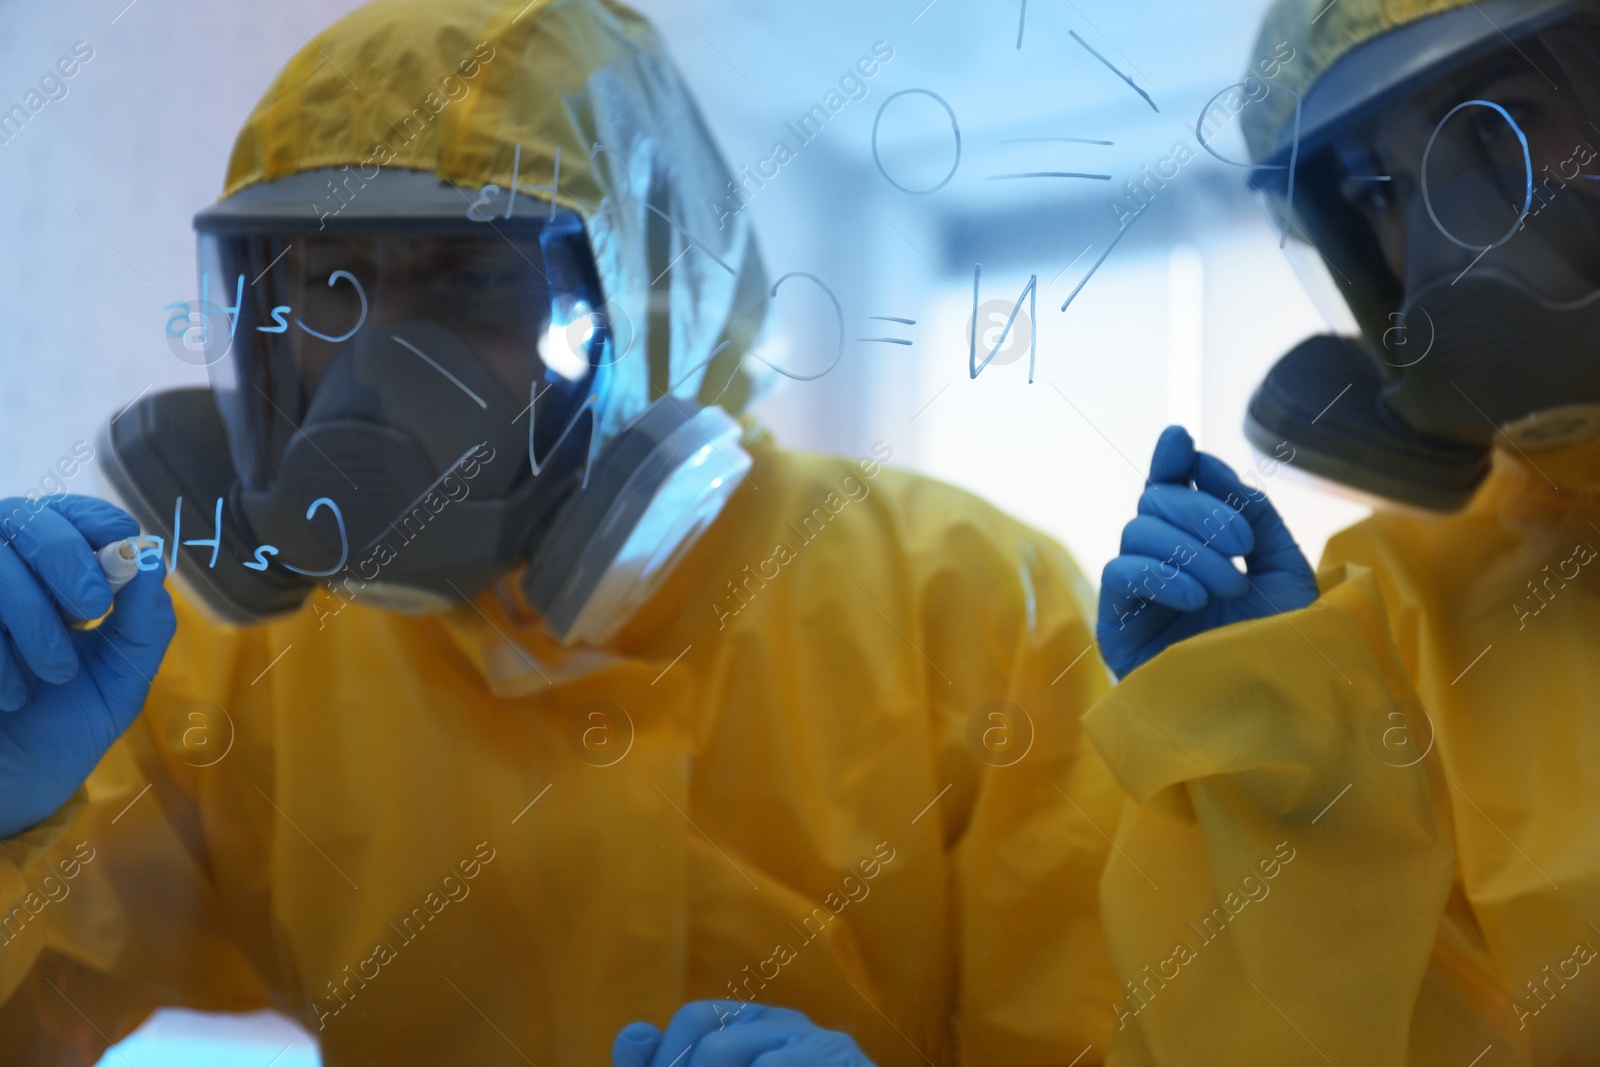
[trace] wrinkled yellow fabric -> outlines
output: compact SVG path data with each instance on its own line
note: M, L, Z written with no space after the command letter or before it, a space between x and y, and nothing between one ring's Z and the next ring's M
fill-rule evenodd
M870 463L784 452L754 434L752 477L643 612L607 649L561 650L518 603L489 594L445 617L382 614L322 591L301 614L245 631L212 628L181 603L178 631L143 714L59 818L6 845L22 876L6 873L4 909L79 841L96 850L61 902L50 904L0 950L0 1063L81 1063L60 1050L114 1041L155 1004L235 1010L274 1006L314 1032L328 1064L605 1064L615 1031L636 1018L663 1024L687 1000L733 995L800 1009L821 1025L849 1031L877 1064L1063 1064L1109 1037L1115 980L1098 928L1097 883L1123 796L1079 728L1079 714L1107 688L1087 620L1088 587L1060 547L959 490ZM995 699L1026 709L1035 730L1030 749L1010 767L980 762L969 743L974 712ZM195 700L219 705L223 719L190 720ZM980 749L1005 756L1021 732Z
M1600 742L1600 442L1522 456L1503 452L1467 511L1436 521L1376 515L1332 539L1319 569L1322 597L1308 609L1219 629L1173 646L1135 671L1085 717L1085 726L1132 797L1102 886L1107 938L1125 983L1109 1064L1316 1063L1461 1067L1483 1054L1482 1063L1566 1065L1600 1063L1600 791L1595 788Z
M78 797L47 823L3 844L12 865L0 872L0 1064L87 1064L159 1004L228 1011L275 1007L313 1031L329 1064L605 1064L615 1031L638 1018L662 1024L687 1000L730 996L800 1009L822 1026L849 1031L878 1064L1093 1064L1110 1033L1114 974L1098 927L1097 882L1123 796L1078 724L1108 683L1091 646L1090 589L1060 547L960 491L905 473L779 450L751 426L749 482L630 625L605 648L560 648L516 598L514 576L445 617L402 618L320 590L299 614L242 632L214 627L180 602L178 631L140 719L109 752ZM633 308L641 341L617 366L608 426L670 389L737 409L748 397L740 361L761 318L766 281L744 216L720 228L703 198L727 177L695 108L645 22L610 0L378 0L316 37L273 85L238 137L227 192L313 167L424 168L470 190L551 184L560 147L560 202L582 213L609 301Z
M1392 29L1432 15L1466 6L1471 0L1317 0L1274 0L1263 20L1254 53L1258 61L1272 59L1279 42L1288 42L1295 50L1295 61L1270 66L1276 73L1269 80L1301 97L1336 60L1357 46ZM1295 118L1295 97L1282 91L1269 93L1241 115L1242 130L1253 160L1259 162L1268 156L1282 133ZM1253 63L1248 69L1253 75L1258 69Z

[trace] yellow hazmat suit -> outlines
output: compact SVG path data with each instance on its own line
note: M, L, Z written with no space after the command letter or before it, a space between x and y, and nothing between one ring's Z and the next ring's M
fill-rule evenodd
M317 1035L328 1064L606 1064L616 1030L639 1018L662 1024L687 1000L722 997L788 1006L852 1035L877 1064L1092 1064L1110 1036L1115 979L1099 928L1097 885L1123 795L1079 730L1079 715L1107 688L1086 617L1091 591L1060 547L958 490L886 468L892 440L859 461L784 453L751 424L749 481L636 618L605 648L564 649L551 640L506 581L449 615L419 618L376 612L343 585L292 617L243 631L212 626L180 601L178 631L141 715L74 800L47 822L5 843L0 901L0 1063L87 1063L159 1005L286 1012ZM520 143L521 184L549 184L562 146L560 199L585 213L604 278L652 278L629 259L644 215L616 202L618 187L701 182L723 165L694 155L702 130L646 24L620 7L581 0L451 3L392 0L365 8L322 35L286 69L238 139L228 190L311 167L420 166L471 188L511 185ZM694 250L671 273L671 298L651 304L648 373L619 367L635 409L700 352L745 328L731 313L740 292L765 290L745 231L719 235L705 215L679 224L738 272L736 285ZM636 136L665 117L688 123L669 144Z
M1493 472L1463 513L1433 521L1378 514L1332 539L1319 569L1320 597L1310 608L1214 630L1175 645L1132 673L1085 717L1086 728L1137 805L1124 814L1102 888L1106 935L1124 986L1112 1010L1118 1019L1109 1065L1316 1064L1369 1067L1600 1063L1600 669L1600 441L1536 453L1497 452ZM1263 42L1288 39L1310 62L1292 67L1302 89L1345 47L1442 6L1360 0L1283 0L1269 16ZM1250 139L1259 158L1278 131L1259 127Z

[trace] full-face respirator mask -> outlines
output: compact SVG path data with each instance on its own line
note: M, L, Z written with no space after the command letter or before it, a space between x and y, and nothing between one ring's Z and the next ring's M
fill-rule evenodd
M1600 433L1600 360L1592 351L1600 325L1600 7L1588 0L1485 0L1394 29L1350 50L1315 81L1274 149L1249 179L1291 223L1287 235L1313 244L1360 329L1360 338L1325 336L1310 339L1279 361L1250 402L1245 431L1264 452L1291 445L1299 467L1380 497L1439 511L1462 507L1486 475L1496 443L1531 451Z
M208 367L212 388L174 390L142 398L101 428L108 488L176 562L175 578L201 609L221 621L244 626L297 610L319 584L376 607L408 613L438 612L473 598L497 577L524 564L521 590L553 635L566 642L603 643L633 614L719 512L751 465L736 421L720 409L665 395L604 442L599 430L616 364L634 357L631 323L602 293L583 222L575 213L532 199L488 225L470 216L471 197L428 172L393 170L332 219L305 206L322 195L326 175L313 171L249 187L198 215L200 298L173 308L166 332L176 353Z

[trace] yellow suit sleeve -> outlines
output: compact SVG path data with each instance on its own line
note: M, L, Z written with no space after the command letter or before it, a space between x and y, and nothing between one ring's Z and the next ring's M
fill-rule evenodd
M173 756L167 735L174 711L185 706L199 677L190 667L202 663L211 672L232 659L173 646L138 719L110 749L82 788L49 820L0 844L6 861L0 861L0 1065L94 1064L107 1047L133 1031L156 1006L179 1006L205 1010L245 1011L270 1006L270 998L228 932L233 927L208 870L205 820L198 799L206 772Z
M1376 574L1366 567L1343 563L1322 573L1323 597L1305 610L1224 627L1178 643L1132 673L1085 716L1085 727L1130 797L1100 889L1107 941L1122 985L1115 1005L1109 1065L1320 1063L1372 1067L1467 1064L1492 1044L1501 1063L1528 1062L1510 1005L1493 980L1480 935L1457 888L1448 794L1437 757L1416 759L1384 731L1417 726L1417 697L1390 630Z

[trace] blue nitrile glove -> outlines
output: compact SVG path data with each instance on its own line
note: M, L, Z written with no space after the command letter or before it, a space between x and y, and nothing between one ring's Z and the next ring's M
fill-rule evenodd
M635 1022L622 1029L613 1043L613 1067L862 1067L874 1067L848 1035L820 1028L798 1011L730 1000L689 1002L675 1014L664 1033L649 1023Z
M91 497L67 496L34 512L21 497L0 501L0 837L11 836L49 817L75 792L107 750L139 714L154 676L177 625L161 569L138 573L115 597L115 612L93 632L70 631L57 607L74 618L93 619L112 608L114 598L93 551L139 533L137 523L120 509Z
M1187 431L1172 425L1162 432L1153 454L1149 484L1138 504L1138 514L1124 529L1120 553L1103 571L1097 635L1104 659L1119 678L1185 637L1237 622L1305 608L1319 596L1313 570L1264 493L1244 485L1231 469L1210 454L1197 452ZM1240 574L1231 560L1242 555L1247 572Z

